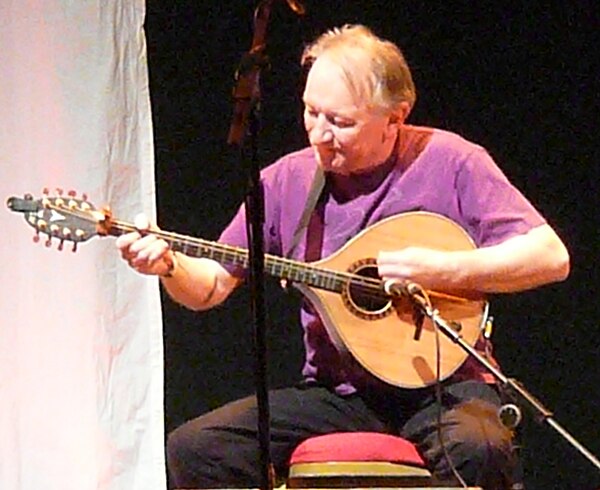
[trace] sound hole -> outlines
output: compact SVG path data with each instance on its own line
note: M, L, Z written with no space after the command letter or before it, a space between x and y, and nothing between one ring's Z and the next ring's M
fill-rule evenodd
M375 284L370 281L361 281L357 279L351 282L348 289L348 295L350 300L357 309L370 313L380 313L386 309L390 304L390 299L381 289L377 288ZM352 272L362 277L374 279L380 279L378 273L376 265L364 264Z

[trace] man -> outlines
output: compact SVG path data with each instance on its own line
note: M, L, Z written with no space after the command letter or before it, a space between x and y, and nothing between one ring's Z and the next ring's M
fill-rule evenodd
M424 210L446 216L467 230L478 248L465 251L444 251L414 246L378 253L377 268L382 279L408 279L432 291L516 292L567 278L570 258L560 239L528 201L509 183L484 149L446 131L407 125L405 121L416 99L410 71L399 49L362 26L348 26L325 33L306 49L302 61L310 67L303 96L305 126L311 147L286 156L262 172L266 203L265 242L268 252L308 261L331 255L357 233L381 219L407 211ZM384 385L334 345L315 310L306 302L301 311L306 353L302 384L270 393L272 456L276 470L283 473L290 454L301 441L313 435L341 431L374 431L398 433L416 443L439 481L455 481L455 468L468 484L490 489L511 488L514 460L507 435L497 418L498 394L485 381L484 370L468 360L443 385L443 432L451 443L441 448L437 426L438 410L433 388L407 390ZM169 467L177 488L247 487L258 486L256 415L253 397L230 404L185 424L168 437ZM204 258L192 258L170 251L166 243L151 234L132 233L119 238L117 244L125 260L140 273L158 275L171 298L192 309L205 310L223 302L241 281L244 272ZM303 239L296 245L293 238L318 167L325 171L326 181ZM241 209L219 240L237 246L246 246L244 216ZM136 223L141 230L150 226L142 216ZM443 451L448 450L452 465Z

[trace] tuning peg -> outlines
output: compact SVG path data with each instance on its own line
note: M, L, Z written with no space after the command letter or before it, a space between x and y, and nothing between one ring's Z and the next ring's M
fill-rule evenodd
M49 194L50 193L48 188L46 187L44 187L42 193L43 195L48 196Z
M70 197L75 197L77 194L75 190L69 190L67 194Z
M59 244L58 245L57 250L62 251L63 249L64 244L64 240L60 240Z
M56 188L56 194L60 196L64 195L63 194L63 189L61 188Z
M33 200L33 198L32 194L28 193L24 194L24 199L29 201Z
M76 252L77 250L78 243L77 242L73 242L72 252Z
M51 248L52 243L52 239L50 235L49 235L45 243L45 246L49 248L50 246Z
M39 231L36 230L36 232L34 236L33 237L33 241L34 243L38 243L40 240Z
M88 199L88 195L86 193L82 193L82 200L87 201Z

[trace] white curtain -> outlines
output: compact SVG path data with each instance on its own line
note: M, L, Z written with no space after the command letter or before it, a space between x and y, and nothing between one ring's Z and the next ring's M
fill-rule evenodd
M149 490L166 488L164 464L162 330L159 292L156 280L141 277L126 268L119 258L112 238L94 239L80 246L76 254L67 246L59 252L55 241L51 247L32 242L33 231L19 214L11 212L2 204L0 219L0 490ZM154 169L144 28L144 0L0 0L0 200L29 193L39 198L43 188L85 191L95 205L110 204L115 217L129 221L139 210L154 214Z

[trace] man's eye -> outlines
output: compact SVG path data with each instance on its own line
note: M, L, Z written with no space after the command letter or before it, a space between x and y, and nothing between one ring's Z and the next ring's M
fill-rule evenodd
M334 118L331 122L331 123L340 128L349 128L355 125L354 121L352 121L344 119L340 119Z

